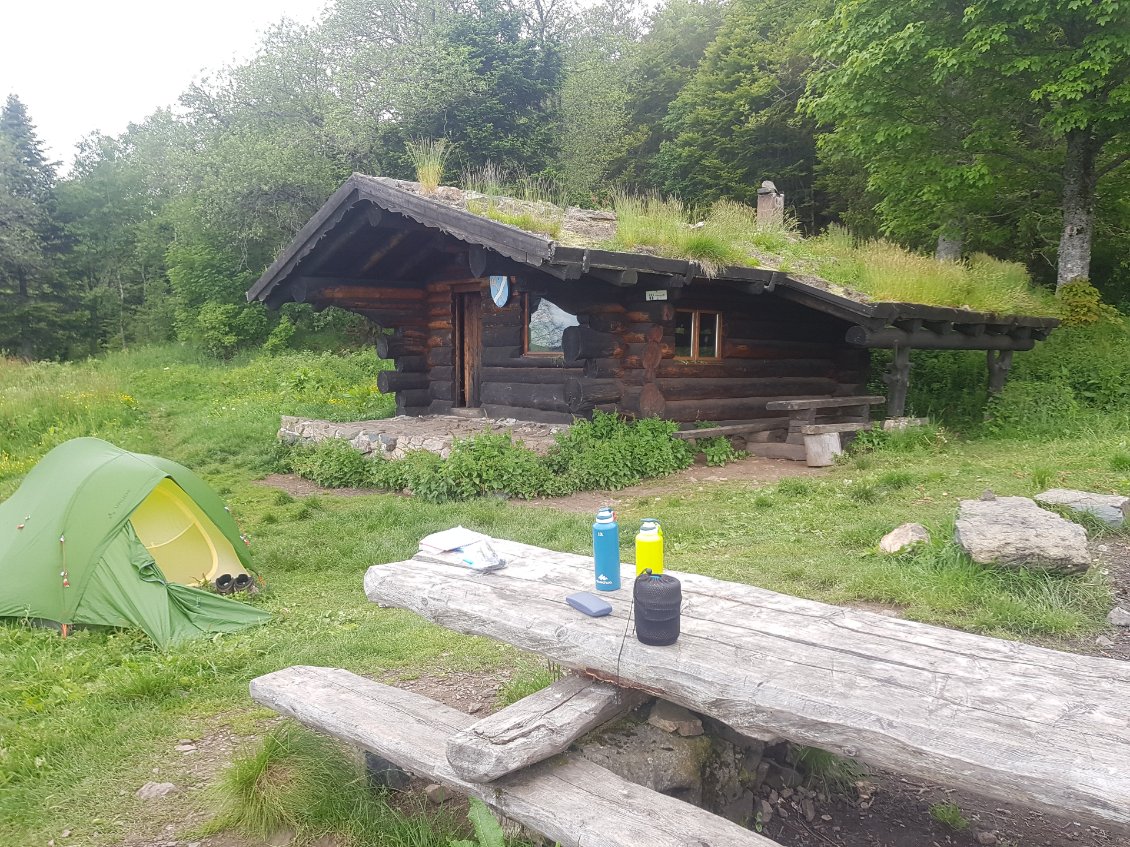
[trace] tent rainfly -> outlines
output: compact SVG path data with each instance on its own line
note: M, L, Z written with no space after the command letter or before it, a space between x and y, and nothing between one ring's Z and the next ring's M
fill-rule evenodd
M131 453L96 438L78 438L55 447L32 469L12 497L0 504L0 617L28 619L68 626L74 624L142 628L162 649L205 633L234 631L266 621L269 616L263 611L185 584L210 581L220 574L245 574L249 561L236 524L217 495L200 478L180 464L158 457Z

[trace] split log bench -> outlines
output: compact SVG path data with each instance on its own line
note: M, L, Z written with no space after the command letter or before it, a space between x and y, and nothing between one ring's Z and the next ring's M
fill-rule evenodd
M811 467L829 466L834 463L835 457L843 452L842 434L870 429L870 407L884 403L886 398L879 396L851 396L826 398L769 401L766 405L767 411L788 411L788 433L784 445L757 445L759 454L767 450L778 453L777 457L804 460ZM837 414L841 421L817 423L817 415Z
M472 796L564 845L767 846L772 842L699 809L623 781L604 769L562 754L578 736L631 707L638 691L657 695L725 723L739 733L769 741L786 739L1023 806L1129 833L1130 824L1130 663L1065 653L848 609L692 574L678 574L683 584L682 636L672 647L649 647L635 640L630 621L632 568L623 567L624 589L604 594L614 609L608 617L588 618L564 604L565 595L592 588L592 559L497 539L494 546L510 563L502 571L480 576L460 563L461 554L418 554L410 560L371 567L365 576L365 593L379 605L406 608L457 632L488 636L538 654L606 684L571 677L481 721L422 697L333 669L291 668L252 681L253 699Z

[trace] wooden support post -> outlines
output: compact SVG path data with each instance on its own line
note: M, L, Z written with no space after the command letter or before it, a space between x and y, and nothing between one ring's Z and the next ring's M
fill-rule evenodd
M989 375L989 393L993 395L1000 394L1003 390L1006 383L1013 359L1013 351L1009 350L986 350Z
M895 347L893 360L882 380L889 386L887 417L903 417L905 413L907 395L909 384L910 362L910 347Z
M570 675L455 734L447 743L447 761L458 775L474 782L487 782L564 752L573 741L595 728L626 713L644 699L642 692L627 690L611 684L576 675Z

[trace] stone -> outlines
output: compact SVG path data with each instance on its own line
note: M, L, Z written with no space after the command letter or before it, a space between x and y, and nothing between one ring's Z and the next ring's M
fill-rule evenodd
M978 831L975 836L977 843L983 847L993 847L999 843L999 839L994 833L986 831Z
M177 744L174 748L175 752L186 753L195 752L197 749L196 745L190 742L186 743L182 742Z
M782 792L787 788L794 788L803 784L803 776L793 768L775 763L771 763L771 767L764 783Z
M1120 607L1115 607L1108 615L1108 621L1112 626L1121 627L1130 627L1130 612Z
M675 733L684 737L692 737L702 735L704 731L702 721L693 715L689 710L665 700L657 699L649 714L648 723L666 732Z
M919 523L906 523L893 530L882 538L879 545L882 552L890 554L898 553L920 543L929 543L930 535L927 529Z
M449 791L446 786L438 784L431 784L425 787L424 791L429 801L437 805L442 805L449 797Z
M139 788L135 794L137 798L147 801L163 797L178 790L173 783L167 782L156 782L148 781Z
M668 733L647 723L629 726L595 736L581 746L580 753L583 758L609 770L626 780L695 804L702 802L702 771L711 751L711 741L705 736L689 738Z
M773 816L774 812L773 806L766 799L758 799L754 805L754 820L758 823L763 825L768 823Z
M1028 567L1066 573L1085 571L1092 564L1084 528L1040 507L1032 499L1023 497L1000 497L992 500L960 500L954 535L955 541L979 564L1005 568Z
M1110 647L1114 645L1114 641L1104 635L1099 635L1095 641L1096 645L1103 647Z
M411 779L410 775L390 761L373 753L366 751L363 758L365 770L370 784L379 788L389 788L395 790L404 790L409 787Z
M807 798L802 801L802 811L805 818L810 823L814 821L816 817L816 810L814 802L810 799Z
M1106 495L1090 492L1066 489L1052 489L1036 495L1035 500L1041 504L1065 507L1075 512L1088 514L1112 527L1121 527L1130 515L1130 497L1114 495Z

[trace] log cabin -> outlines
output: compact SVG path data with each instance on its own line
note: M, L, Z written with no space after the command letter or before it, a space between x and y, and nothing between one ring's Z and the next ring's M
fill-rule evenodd
M614 234L613 214L570 209L558 238L525 230L474 212L474 194L446 187L427 194L415 183L354 174L332 195L246 294L274 308L288 301L343 308L365 316L387 331L378 338L378 355L394 361L396 368L377 374L379 389L395 394L398 414L483 414L488 417L563 423L599 410L670 419L689 426L696 422L739 423L774 418L766 404L783 400L850 397L865 394L871 348L895 350L888 374L888 415L904 414L911 349L987 350L991 391L1002 389L1014 351L1029 349L1059 323L1052 317L995 314L909 303L873 302L815 278L762 267L730 266L706 271L694 261L592 247Z

